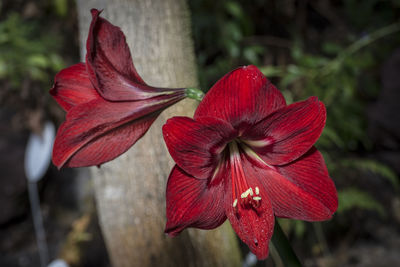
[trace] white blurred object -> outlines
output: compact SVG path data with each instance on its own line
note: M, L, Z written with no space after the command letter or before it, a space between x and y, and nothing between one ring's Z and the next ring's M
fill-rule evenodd
M44 175L50 165L53 145L55 136L55 128L52 122L46 122L43 129L41 136L34 133L31 133L26 147L24 167L26 176L28 181L28 190L34 226L40 259L41 266L46 267L48 262L48 249L45 232L43 225L43 220L40 208L40 201L37 187L37 183Z
M249 252L246 256L243 262L243 267L249 267L254 266L257 262L257 258L254 253Z
M47 170L49 166L51 161L52 149L54 141L55 135L55 129L54 124L50 122L46 122L43 129L41 136L33 133L30 136L27 145L25 155L25 163L24 161L25 172L27 179L32 182L37 182L43 177Z
M69 267L69 266L64 260L60 259L55 259L57 260L53 260L47 267Z

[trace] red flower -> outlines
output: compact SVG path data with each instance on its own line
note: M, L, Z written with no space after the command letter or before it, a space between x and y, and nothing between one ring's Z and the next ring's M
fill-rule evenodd
M320 135L325 124L326 114L325 107L316 97L286 106L284 97L253 65L237 69L227 74L212 87L198 107L193 119L186 117L174 117L168 120L163 129L164 138L170 153L177 165L173 169L168 180L166 196L167 200L167 222L165 232L173 237L188 227L211 229L220 225L228 218L233 228L239 236L260 260L268 256L268 245L272 235L274 223L274 216L312 221L328 220L337 209L337 194L334 184L330 178L322 156L313 145Z
M143 136L160 113L169 106L179 101L185 97L185 89L175 89L157 88L147 85L141 78L133 65L130 52L123 33L120 29L99 16L100 11L92 9L92 20L87 41L87 47L86 64L80 63L60 71L55 78L55 82L50 92L63 109L67 111L66 120L58 130L53 150L53 163L60 168L64 166L75 167L98 165L111 160L128 150L135 142Z

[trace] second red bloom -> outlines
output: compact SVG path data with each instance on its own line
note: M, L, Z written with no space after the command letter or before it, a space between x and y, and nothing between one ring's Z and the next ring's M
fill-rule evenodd
M87 41L87 49L86 64L80 63L60 71L56 76L54 85L50 93L67 113L66 120L58 130L53 150L53 163L60 168L64 166L77 167L99 165L115 158L126 151L139 139L143 136L157 117L164 109L185 98L185 89L158 88L147 85L138 74L133 64L130 52L123 33L120 29L99 16L101 12L93 8L92 13L92 20Z

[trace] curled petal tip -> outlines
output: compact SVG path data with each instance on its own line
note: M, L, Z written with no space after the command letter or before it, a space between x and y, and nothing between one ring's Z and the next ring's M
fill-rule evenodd
M167 221L167 225L164 231L165 234L170 237L174 237L178 235L181 232L179 231L173 231L173 228L169 227L168 228L168 223Z
M92 17L92 18L99 15L103 10L99 10L95 8L93 8L90 10Z
M53 165L55 165L56 166L58 171L60 171L61 170L63 166L61 165L57 165L53 160Z
M317 96L312 96L308 98L308 101L311 102L320 102Z
M57 152L54 148L53 146L52 158L52 162L54 166L55 165L59 171L64 167L64 163L60 161L58 155L57 157Z

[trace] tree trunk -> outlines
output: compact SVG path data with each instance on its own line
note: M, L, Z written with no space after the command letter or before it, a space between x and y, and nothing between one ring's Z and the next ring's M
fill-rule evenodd
M140 140L126 153L115 160L103 165L100 169L92 168L92 172L97 207L101 226L111 260L113 266L240 266L240 254L235 236L228 222L212 232L193 229L187 230L175 238L167 237L163 232L165 224L165 195L166 181L173 164L163 141L161 129L167 118L176 115L192 116L196 102L192 100L185 100L165 111L152 126L146 135ZM82 59L86 51L84 50L90 21L90 8L104 9L103 16L122 29L126 36L137 71L149 85L164 87L192 87L197 85L194 55L190 32L189 12L185 0L124 0L110 1L78 0L82 54Z

